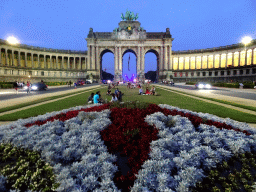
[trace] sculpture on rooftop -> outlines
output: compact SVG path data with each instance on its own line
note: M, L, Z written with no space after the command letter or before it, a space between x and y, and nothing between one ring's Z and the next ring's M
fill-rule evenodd
M128 11L128 8L126 12L124 17L123 13L121 13L121 18L122 20L131 21L139 19L138 18L138 14L137 12L135 16L134 13L130 11Z

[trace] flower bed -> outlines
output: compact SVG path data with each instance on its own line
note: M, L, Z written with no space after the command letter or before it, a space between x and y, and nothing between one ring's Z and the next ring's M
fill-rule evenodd
M205 179L210 171L237 155L247 152L256 153L255 131L245 123L238 122L228 118L224 119L208 114L192 112L167 105L160 105L150 104L145 109L133 108L129 109L116 107L110 108L109 104L102 105L96 104L91 106L83 106L46 114L27 119L21 119L14 123L1 127L0 142L5 144L9 143L18 148L22 148L38 152L44 162L48 163L56 176L56 183L59 183L58 187L49 189L49 191L148 191L189 191ZM8 179L0 176L0 186L4 186ZM36 188L26 179L27 185ZM21 174L26 173L25 169ZM19 183L14 186L19 187Z

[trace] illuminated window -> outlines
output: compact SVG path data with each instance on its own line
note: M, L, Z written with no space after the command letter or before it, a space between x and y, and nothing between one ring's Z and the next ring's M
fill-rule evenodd
M201 57L199 56L197 57L196 58L196 63L197 61L196 65L196 69L201 69Z
M235 52L234 55L234 65L235 67L238 66L239 54L239 52Z
M226 54L222 54L221 57L221 68L225 68L226 64Z
M208 68L213 68L213 55L210 55L208 58Z
M178 69L178 58L174 58L173 61L174 62L173 65L173 69L176 70Z
M219 55L215 55L215 68L219 68L219 58L220 56Z
M204 69L208 68L207 67L207 56L203 56L202 67Z
M232 66L232 53L229 53L228 56L227 66L230 66L228 65Z
M179 70L183 70L184 63L184 59L185 58L181 57L179 59Z
M240 56L240 66L244 66L245 64L245 51L241 51Z
M195 69L195 57L191 57L191 69Z
M189 69L189 57L186 57L185 60L185 69Z
M251 50L247 50L247 65L250 65L251 63L252 54L252 50L250 49Z

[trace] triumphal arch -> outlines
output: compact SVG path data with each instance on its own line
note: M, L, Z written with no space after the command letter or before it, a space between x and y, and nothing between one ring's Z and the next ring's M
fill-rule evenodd
M87 52L87 59L88 57L87 66L88 72L94 75L98 79L102 79L102 56L107 52L112 52L114 55L114 64L115 68L114 81L122 81L123 61L123 55L128 52L131 52L135 54L137 62L136 63L136 76L141 83L145 78L144 74L145 68L145 54L149 52L153 52L157 58L157 80L167 79L172 73L172 61L171 57L172 53L172 41L174 40L171 35L169 28L166 28L166 32L147 32L141 27L141 23L137 21L138 15L135 16L131 11L127 11L125 15L121 15L122 20L119 24L118 28L114 29L113 32L93 32L93 29L91 27L88 35L86 39L88 51Z

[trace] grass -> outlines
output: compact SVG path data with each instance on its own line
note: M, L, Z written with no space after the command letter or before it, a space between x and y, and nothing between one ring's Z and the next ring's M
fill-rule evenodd
M2 108L0 109L0 113L1 113L17 109L28 106L40 103L51 100L67 96L77 94L75 93L80 93L86 91L84 90L76 92L72 93L69 93L55 96L39 99L34 101L21 104L16 105L14 106ZM88 89L92 89L94 88L90 88Z
M256 116L251 114L245 113L232 109L210 103L200 100L181 95L177 93L165 90L160 88L156 87L157 96L149 95L139 95L138 92L139 92L138 88L134 89L129 89L125 86L119 86L119 90L124 93L123 97L123 101L136 101L136 100L149 103L162 104L166 104L178 107L184 109L192 110L193 111L206 113L213 114L220 117L225 118L229 117L230 118L242 122L252 123L256 123ZM83 105L87 105L87 99L91 93L89 90L88 92L82 93L78 95L67 98L50 103L45 104L20 111L0 116L0 121L13 121L17 120L21 118L26 118L30 117L44 114L48 112L58 111L72 107ZM94 93L101 90L101 94L104 100L111 101L111 96L106 96L107 86L102 86L102 87L93 91ZM143 88L144 92L145 91L146 84Z
M221 103L230 105L241 108L246 109L253 111L255 111L256 113L256 107L248 106L239 104L232 102L222 100L211 98L201 96L193 94L192 94L185 92L174 90L171 89L171 91L179 93L181 93L189 95L194 96L205 99L218 102Z

